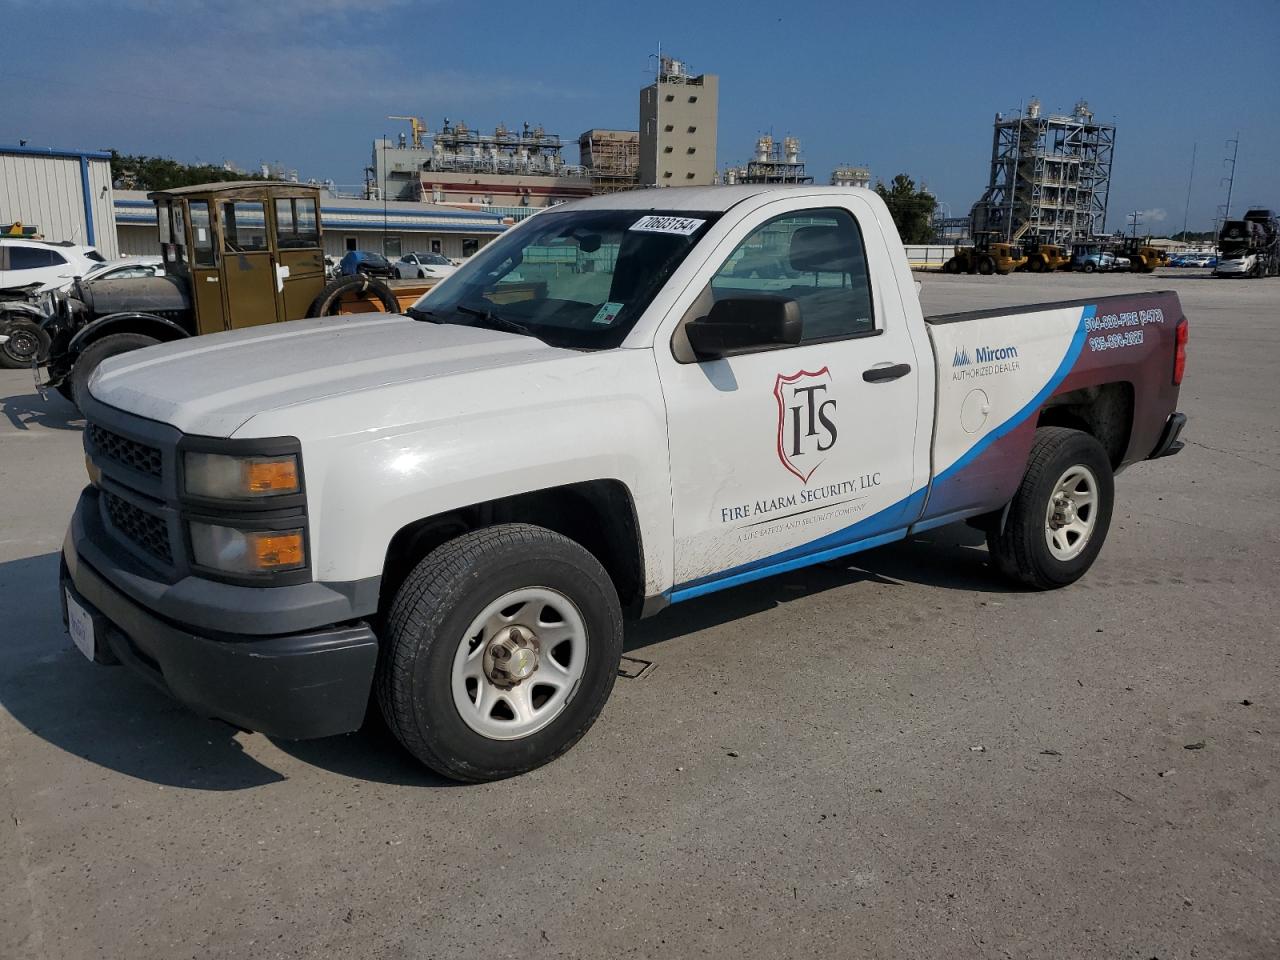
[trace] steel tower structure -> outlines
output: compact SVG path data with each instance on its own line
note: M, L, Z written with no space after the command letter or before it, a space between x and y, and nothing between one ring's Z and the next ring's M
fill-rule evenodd
M1039 100L1032 99L1026 110L1013 117L995 115L989 185L972 211L973 233L992 232L1004 240L1067 244L1105 231L1110 175L1116 135L1114 126L1096 122L1085 100L1076 104L1071 115L1042 115Z

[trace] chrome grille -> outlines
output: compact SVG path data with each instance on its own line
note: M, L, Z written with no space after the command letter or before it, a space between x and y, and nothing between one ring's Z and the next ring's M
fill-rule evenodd
M161 451L156 447L127 438L94 424L89 424L88 429L90 441L96 451L104 457L140 473L159 479L162 474L162 462Z
M102 491L102 500L109 522L116 531L149 554L168 565L173 565L173 557L166 523L163 518L147 511L107 491Z

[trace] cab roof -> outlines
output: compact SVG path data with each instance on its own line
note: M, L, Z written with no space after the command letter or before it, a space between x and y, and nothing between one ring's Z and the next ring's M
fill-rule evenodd
M723 212L743 201L765 194L816 196L855 196L864 197L875 192L863 188L805 185L750 184L689 187L652 188L606 194L572 202L573 209L618 209Z
M300 197L317 198L320 188L315 185L276 181L228 181L186 186L150 192L146 195L150 200L188 198L199 196L213 196L237 198L295 198Z

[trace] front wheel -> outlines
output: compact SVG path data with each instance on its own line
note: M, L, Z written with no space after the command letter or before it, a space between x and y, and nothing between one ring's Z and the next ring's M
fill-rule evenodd
M989 258L982 258L978 264L978 272L983 275L992 275L995 271L995 265L993 260Z
M950 274L957 274L961 272L959 262L954 256L946 261L943 266L943 272Z
M1084 264L1083 268L1083 272L1089 274L1093 273L1097 270L1097 266L1093 262L1089 262Z
M377 680L377 698L389 728L413 756L443 775L460 781L483 782L518 775L551 761L571 748L589 730L611 692L622 649L622 624L618 594L604 569L592 554L572 540L535 525L506 524L469 532L437 548L417 565L398 590L387 618Z
M1003 529L993 528L988 534L988 546L997 567L1005 576L1033 589L1050 589L1065 586L1078 580L1094 562L1105 540L1112 515L1114 496L1114 481L1111 465L1105 450L1094 437L1080 431L1058 427L1044 427L1037 430L1026 472L1010 506Z
M0 320L0 332L9 337L0 347L0 366L13 369L29 367L33 360L40 362L47 360L50 341L49 334L37 324L28 320L17 320L6 323Z

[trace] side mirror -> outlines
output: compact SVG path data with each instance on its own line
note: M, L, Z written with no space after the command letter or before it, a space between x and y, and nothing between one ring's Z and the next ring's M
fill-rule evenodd
M735 297L718 301L713 305L708 316L688 322L684 327L689 343L698 359L705 360L780 346L797 344L801 341L802 327L799 304L795 300L777 296L761 295Z

